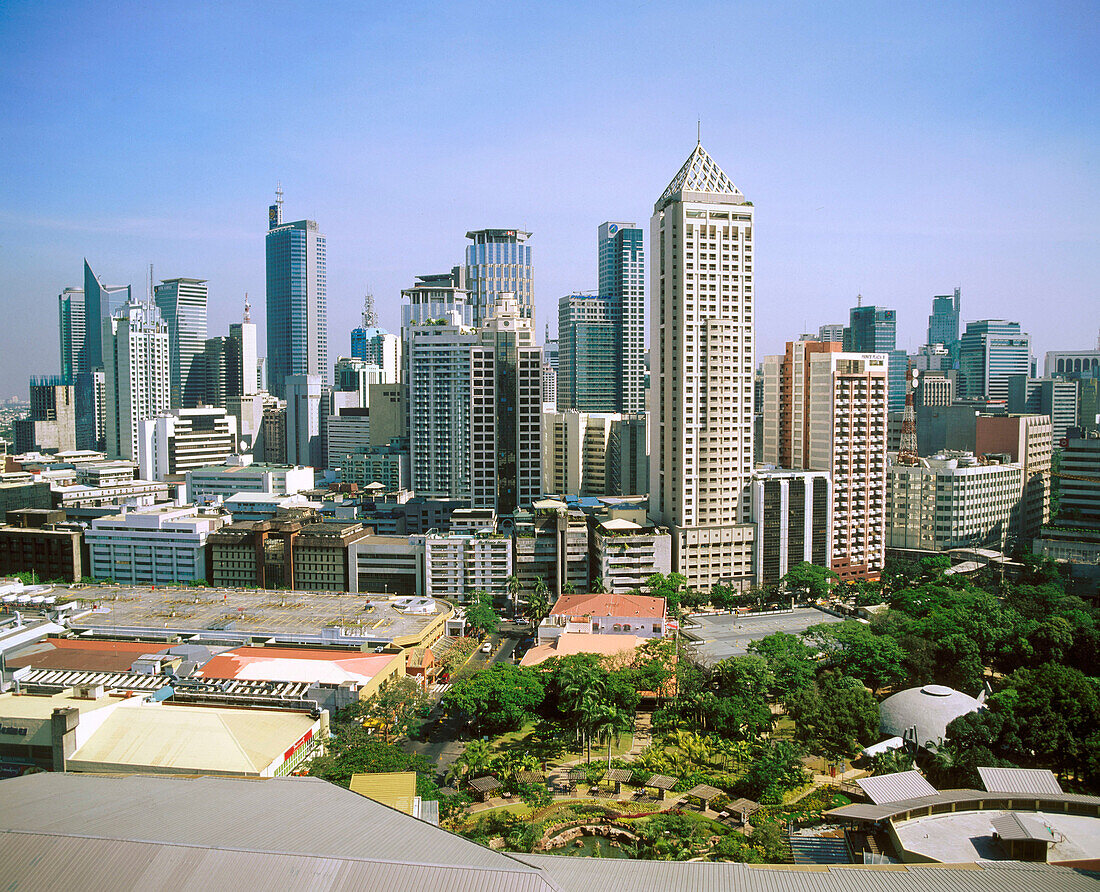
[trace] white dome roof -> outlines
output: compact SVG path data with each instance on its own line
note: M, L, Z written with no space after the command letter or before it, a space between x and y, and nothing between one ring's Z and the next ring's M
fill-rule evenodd
M946 727L954 718L982 709L982 704L974 698L946 686L931 684L904 690L889 697L880 704L880 730L883 735L905 737L907 729L916 726L916 740L919 745L936 744L946 736Z

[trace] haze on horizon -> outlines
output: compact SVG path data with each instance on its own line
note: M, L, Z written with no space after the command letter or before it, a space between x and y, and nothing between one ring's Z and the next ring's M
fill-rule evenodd
M700 118L703 146L756 206L757 359L826 322L843 322L856 297L898 310L900 348L922 344L932 296L962 286L964 319L1005 318L1021 321L1040 360L1046 349L1094 347L1100 323L1100 170L1100 11L1092 2L930 5L724 3L617 5L485 3L305 6L291 3L154 5L9 2L0 7L0 139L7 161L0 192L0 395L27 395L27 376L58 371L57 294L81 283L84 256L104 282L145 290L150 262L158 279L188 275L210 280L209 336L225 334L249 294L263 339L265 213L281 180L287 220L314 218L327 238L330 358L347 354L366 290L374 291L382 325L397 331L401 288L462 261L467 229L521 227L532 232L538 329L555 331L559 296L596 287L596 227L604 220L634 221L647 230L654 202L693 148Z

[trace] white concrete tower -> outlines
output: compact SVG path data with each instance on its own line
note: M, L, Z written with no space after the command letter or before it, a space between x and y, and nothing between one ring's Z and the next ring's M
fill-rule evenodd
M744 588L751 584L754 527L750 524L754 385L753 309L753 206L699 144L656 203L651 223L651 395L652 399L650 509L654 518L672 530L674 570L685 575L693 589L708 590L715 582Z

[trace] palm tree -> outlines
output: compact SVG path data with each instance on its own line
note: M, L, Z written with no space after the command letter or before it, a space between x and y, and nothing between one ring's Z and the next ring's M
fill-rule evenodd
M512 604L512 616L514 621L517 615L518 597L521 588L521 583L519 577L514 574L508 577L507 585Z
M534 587L527 604L527 615L534 625L538 625L549 611L549 589L544 579L540 576L535 578Z
M605 593L606 589L602 577L596 577L591 584L591 593Z
M561 693L563 704L572 721L577 739L581 744L586 746L590 763L590 748L593 724L600 707L605 705L605 679L595 671L580 672L566 684Z
M489 763L493 756L492 749L488 741L474 739L468 744L463 752L454 762L448 772L447 777L448 782L459 779L468 780L483 773L488 767Z

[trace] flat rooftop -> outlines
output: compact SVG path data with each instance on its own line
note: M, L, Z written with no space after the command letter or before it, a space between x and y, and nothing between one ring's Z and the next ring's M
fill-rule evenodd
M908 851L921 854L941 863L973 862L979 859L1008 860L1008 854L993 837L992 821L1005 815L1006 811L987 810L954 813L920 818L895 824L895 829L899 840ZM1100 818L1044 812L1022 812L1025 819L1032 825L1049 827L1054 844L1048 848L1048 862L1100 859Z
M101 635L159 638L177 635L231 643L250 643L254 637L290 643L333 644L396 643L410 646L452 608L444 601L435 601L432 612L412 613L396 609L395 600L358 594L248 589L194 588L151 588L139 586L92 585L55 588L58 599L80 600L87 611L74 614L69 628Z
M694 649L699 663L709 666L728 658L746 654L749 643L779 632L798 634L817 624L842 622L841 618L814 608L797 608L791 611L754 615L721 614L713 615L693 615L690 619L690 624L684 623L680 629L686 637L698 642Z

